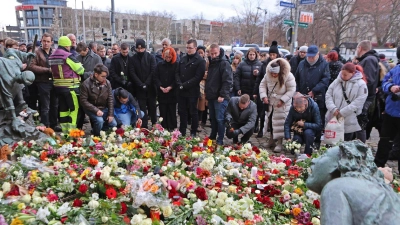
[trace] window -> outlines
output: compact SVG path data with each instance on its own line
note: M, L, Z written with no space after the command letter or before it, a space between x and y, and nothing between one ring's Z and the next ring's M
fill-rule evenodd
M29 18L37 18L38 16L38 11L36 10L28 10L30 11L26 11L26 17Z
M36 18L32 19L27 19L26 22L27 20L27 25L28 27L35 26L39 26L39 22L37 21L40 21Z
M42 19L41 22L42 24L41 25L45 27L49 27L53 24L53 20L51 19Z
M33 41L36 33L39 37L40 33L39 35L39 29L27 29L28 37L28 41Z

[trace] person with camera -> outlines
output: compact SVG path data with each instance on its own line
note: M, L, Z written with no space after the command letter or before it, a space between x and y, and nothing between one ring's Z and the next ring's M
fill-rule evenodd
M254 126L257 118L257 106L254 102L250 100L250 96L248 94L244 94L239 97L232 97L229 102L225 113L225 117L226 135L229 139L233 139L233 143L235 144L239 143L238 137L240 134L244 134L241 139L240 144L245 144L249 140L252 135L254 130Z
M387 95L386 99L385 112L383 115L383 121L380 133L380 139L378 143L378 149L375 158L375 162L378 167L384 167L388 159L390 149L392 149L392 143L389 141L391 140L400 134L400 64L399 64L388 72L385 76L382 82L382 91ZM398 57L400 57L400 48L398 48L397 53ZM400 155L397 155L397 159L399 162L400 167Z

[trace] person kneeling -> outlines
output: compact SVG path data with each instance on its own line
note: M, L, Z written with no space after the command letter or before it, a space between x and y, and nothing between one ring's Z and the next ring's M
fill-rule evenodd
M229 103L225 113L226 136L230 139L234 138L233 139L234 144L238 143L238 135L243 133L243 137L241 139L241 145L247 142L253 133L256 120L257 116L257 107L255 103L251 101L249 95L245 94L239 97L232 97Z
M140 110L138 102L135 99L129 92L121 87L113 90L114 110L114 115L117 122L117 126L119 127L122 125L129 125L133 127L141 127L142 123L141 119L145 114Z
M297 92L293 98L293 104L285 121L284 127L285 139L290 141L291 135L291 131L295 132L294 133L293 140L301 144L305 144L305 149L304 153L310 155L312 154L311 146L314 141L315 135L319 130L321 126L321 119L319 109L317 103L313 99L303 95Z
M101 130L106 130L110 127L116 127L117 125L116 121L114 118L114 110L112 89L110 82L106 78L108 75L108 71L107 67L102 64L97 64L94 68L94 74L92 75L81 84L80 91L81 94L80 99L82 107L85 112L89 117L91 122L93 135L99 136Z

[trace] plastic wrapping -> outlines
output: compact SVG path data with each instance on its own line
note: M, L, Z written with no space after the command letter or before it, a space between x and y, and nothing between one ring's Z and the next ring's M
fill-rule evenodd
M41 172L46 172L54 174L54 170L51 169L45 166L41 161L36 158L32 156L26 156L26 155L22 157L20 162L22 163L20 164L27 168L31 170L37 169Z
M150 178L144 178L132 181L131 182L132 185L131 194L133 198L133 207L138 209L141 205L145 204L147 207L151 207L155 206L160 207L164 207L170 205L170 201L165 194L165 196L161 195L157 196L156 196L150 192L143 190L143 186L144 182L148 180Z

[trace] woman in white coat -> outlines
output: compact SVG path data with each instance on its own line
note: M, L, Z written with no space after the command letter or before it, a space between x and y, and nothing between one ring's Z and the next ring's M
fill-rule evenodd
M266 114L265 127L267 127L268 119L272 115L271 124L272 122L271 137L268 143L268 147L273 147L277 139L277 144L273 152L279 152L283 149L282 142L284 135L284 124L291 106L291 101L296 89L296 84L294 76L290 71L290 65L284 58L277 58L269 63L266 70L266 74L260 84L259 90L260 94L260 98L264 103L269 105Z
M344 117L344 128L345 134L344 138L346 142L354 139L355 133L362 131L362 130L357 121L357 117L362 111L362 109L368 95L368 91L365 76L363 72L363 68L359 65L355 65L352 63L346 63L342 68L337 78L332 82L327 91L326 96L326 106L328 111L326 121L328 121L334 116L339 116Z

